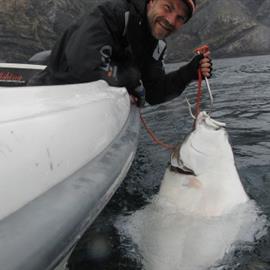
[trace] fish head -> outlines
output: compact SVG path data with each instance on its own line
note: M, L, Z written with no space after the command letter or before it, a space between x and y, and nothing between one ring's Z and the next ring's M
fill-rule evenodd
M217 169L224 164L229 161L229 162L234 161L232 150L228 139L228 135L225 129L226 124L212 119L204 110L198 114L193 131L189 134L179 148L176 148L171 157L171 164L173 167L177 167L186 172L192 172L195 176L213 169Z

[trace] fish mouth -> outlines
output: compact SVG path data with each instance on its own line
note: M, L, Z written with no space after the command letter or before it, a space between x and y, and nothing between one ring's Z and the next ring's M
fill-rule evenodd
M195 172L189 171L187 171L182 169L178 167L175 167L171 165L170 168L171 171L174 172L185 175L188 175L197 176L193 173Z
M171 155L170 164L170 166L171 170L179 173L184 174L195 175L194 171L188 167L184 164L183 160L180 155L180 151L184 144L187 139L187 137L184 142L182 144L178 144L175 148Z
M183 161L180 159L179 158L178 164L179 164L178 168L185 174L190 174L195 175L194 171L186 166L185 166Z
M194 171L186 166L185 165L180 156L181 155L177 156L172 155L171 158L170 167L171 171L177 172L181 174L190 175L195 175Z

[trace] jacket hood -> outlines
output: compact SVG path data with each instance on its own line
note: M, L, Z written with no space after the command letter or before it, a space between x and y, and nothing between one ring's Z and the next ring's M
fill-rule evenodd
M147 0L127 0L127 2L131 3L133 5L137 12L139 12L143 17L145 14L146 10Z

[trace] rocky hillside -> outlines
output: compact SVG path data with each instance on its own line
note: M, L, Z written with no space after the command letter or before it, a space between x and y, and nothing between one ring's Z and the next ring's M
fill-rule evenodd
M218 57L240 56L245 55L270 54L270 0L200 0L197 13L188 24L184 26L181 30L168 40L169 48L167 56L167 61L179 61L190 57L192 53L193 48L205 43L209 44L211 48L213 56ZM91 7L102 0L0 0L0 42L1 46L0 55L0 60L8 62L25 62L30 56L39 51L50 49L53 45L56 39L71 22L92 8Z
M200 0L197 12L190 22L184 26L181 30L170 39L167 59L170 61L176 61L190 57L192 49L202 44L209 44L213 57L226 57L261 54L270 54L270 19L269 15L270 9L270 0Z
M0 53L0 60L8 62L24 62L35 53L44 50L51 49L58 36L63 32L65 28L80 16L86 11L91 9L94 4L100 2L100 0L17 0L0 0L0 44L1 48Z

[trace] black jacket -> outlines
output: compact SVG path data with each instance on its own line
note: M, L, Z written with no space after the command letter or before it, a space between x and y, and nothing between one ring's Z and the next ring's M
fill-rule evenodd
M67 29L61 38L56 44L51 54L47 68L40 76L39 81L42 84L59 84L76 83L94 81L100 79L105 79L110 85L117 86L125 86L130 91L138 86L140 79L145 89L146 97L146 101L151 104L157 104L173 98L179 95L190 81L196 78L196 76L188 64L173 73L165 74L162 60L166 47L166 42L157 40L151 35L146 16L146 0L111 0L98 5L88 16L84 16L81 20Z

